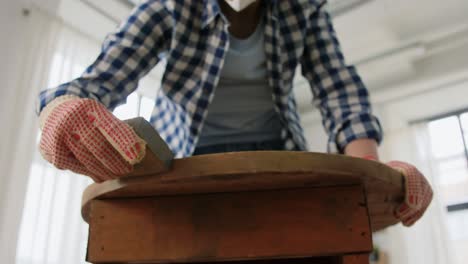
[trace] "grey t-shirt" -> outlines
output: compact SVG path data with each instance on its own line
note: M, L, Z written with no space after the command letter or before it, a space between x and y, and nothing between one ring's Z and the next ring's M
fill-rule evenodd
M260 22L254 33L246 39L240 40L230 35L230 47L226 54L225 63L212 101L208 108L208 114L197 146L206 146L224 143L245 143L279 139L282 126L279 116L274 109L274 105L272 97L272 89L268 84L265 52L264 47L264 23Z

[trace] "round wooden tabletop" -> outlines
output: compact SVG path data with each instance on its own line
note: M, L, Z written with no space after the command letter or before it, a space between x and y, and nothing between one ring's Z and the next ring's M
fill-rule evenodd
M393 209L404 200L404 179L400 173L381 163L340 155L305 152L275 151L256 151L254 152L240 152L213 154L196 156L174 160L171 169L166 172L152 175L125 177L99 184L92 184L84 191L82 203L82 216L87 221L90 201L97 199L128 198L183 194L229 192L294 188L335 186L357 184L362 184L366 193L372 229L376 231L400 222L393 216Z

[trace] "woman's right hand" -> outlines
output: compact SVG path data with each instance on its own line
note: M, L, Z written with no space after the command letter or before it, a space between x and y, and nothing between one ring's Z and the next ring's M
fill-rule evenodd
M130 126L117 118L100 103L92 99L84 99L72 96L62 96L49 103L41 113L40 120L42 131L39 148L43 157L59 169L67 169L77 173L89 176L96 182L100 182L116 178L132 171L133 165L141 161L145 155L146 142L139 137Z

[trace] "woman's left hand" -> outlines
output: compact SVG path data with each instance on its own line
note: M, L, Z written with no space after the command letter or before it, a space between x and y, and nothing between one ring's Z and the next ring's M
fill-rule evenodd
M393 210L395 217L402 221L403 225L410 226L420 219L428 207L433 197L433 192L429 183L422 173L417 168L410 164L399 161L393 161L386 163L386 165L400 172L405 177L405 199L403 203ZM379 161L377 149L377 142L372 139L359 139L352 142L346 146L345 151L346 155L370 160Z
M402 173L405 179L405 199L403 203L394 210L395 217L402 221L403 225L410 226L420 219L430 204L433 197L433 192L429 183L422 173L417 168L410 164L399 161L393 161L386 163L386 165Z
M405 162L399 161L389 161L386 165L398 171L404 176L405 182L405 198L404 202L394 209L394 216L401 221L404 226L412 226L416 221L420 219L430 204L433 197L433 192L429 183L423 174L414 166ZM369 155L361 158L371 160L378 161L377 156Z

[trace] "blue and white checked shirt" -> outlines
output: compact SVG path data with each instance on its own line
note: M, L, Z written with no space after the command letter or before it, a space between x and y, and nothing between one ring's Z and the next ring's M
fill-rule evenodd
M164 56L168 61L150 121L178 157L190 156L194 150L218 82L229 42L228 22L221 12L216 0L147 0L135 8L127 20L113 33L107 36L99 56L80 77L53 89L42 91L39 97L38 112L54 98L67 94L98 100L111 110L124 102L127 96L137 88L138 80L150 71ZM272 98L284 127L282 134L286 150L306 150L307 146L300 123L293 92L293 79L297 66L302 66L302 73L309 82L314 97L313 102L320 110L328 137L328 152L341 152L348 143L358 138L372 138L381 141L382 133L378 119L372 115L367 91L354 67L346 65L328 13L322 7L326 0L267 0L265 20L265 51L267 59L268 81L273 90Z

